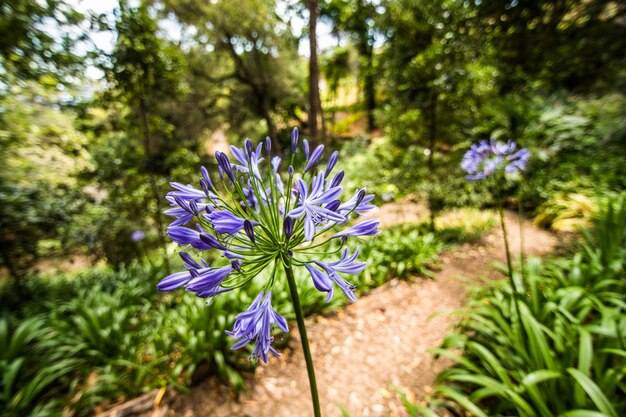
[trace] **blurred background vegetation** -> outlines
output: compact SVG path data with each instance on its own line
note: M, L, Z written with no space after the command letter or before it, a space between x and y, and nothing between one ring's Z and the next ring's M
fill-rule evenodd
M0 374L0 412L4 415L86 415L98 407L169 383L183 390L198 375L217 374L238 390L243 384L239 371L249 369L244 353L231 353L224 332L251 297L244 293L221 296L209 307L185 294L159 296L153 288L166 271L178 269L177 248L165 239L168 181L196 183L200 164L214 169L213 153L248 137L256 141L270 135L276 150L286 149L290 130L297 125L311 141L340 149L349 189L367 185L381 204L409 196L424 207L423 224L392 227L362 249L371 266L356 279L362 292L391 278L424 274L436 267L437 254L448 244L474 239L488 229L493 219L474 210L463 209L458 223L439 226L436 219L442 211L467 207L492 208L492 197L466 181L457 164L470 143L486 138L513 139L533 152L523 185L510 184L506 190L509 206L516 207L522 195L522 211L540 225L568 234L594 222L608 193L624 191L626 177L626 5L619 1L593 0L469 1L451 0L214 0L110 0L97 2L72 0L5 0L0 6ZM309 314L327 307L301 276L308 291L304 304ZM146 237L135 242L130 236L140 230ZM622 235L611 237L623 248ZM275 299L288 300L286 291Z

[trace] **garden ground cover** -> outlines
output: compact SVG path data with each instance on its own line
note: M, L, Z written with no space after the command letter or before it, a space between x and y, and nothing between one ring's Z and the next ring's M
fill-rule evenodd
M494 266L494 261L503 262L504 250L500 231L494 230L477 242L458 246L441 257L441 269L432 280L418 280L411 282L393 280L362 297L354 304L330 314L314 316L308 319L307 328L311 340L324 416L341 416L337 401L353 416L402 416L406 413L393 391L394 384L414 400L419 400L429 393L437 373L447 364L442 361L434 362L430 350L439 346L449 331L454 319L445 314L433 314L460 307L463 303L468 285L477 283L483 278L494 279L501 276ZM168 395L142 417L159 416L305 416L309 415L308 386L302 353L298 343L297 329L292 325L288 348L281 351L282 356L257 369L256 373L247 377L245 391L236 402L230 390L213 377L185 394ZM557 243L554 236L525 222L523 232L526 254L547 255ZM506 219L513 249L520 245L520 229L514 214L508 213ZM402 215L394 210L377 213L378 217ZM109 416L123 412L126 404L107 412ZM156 395L155 391L148 397L151 402Z

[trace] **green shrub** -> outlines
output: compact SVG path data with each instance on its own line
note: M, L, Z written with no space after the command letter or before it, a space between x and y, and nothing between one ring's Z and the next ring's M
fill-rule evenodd
M515 275L520 292L515 294L507 282L501 282L486 290L480 291L461 314L459 332L450 335L435 353L453 359L456 364L440 373L429 409L412 403L406 406L414 414L434 415L433 409L463 410L477 416L615 416L626 415L626 304L623 299L626 288L623 269L626 262L626 208L623 195L612 198L601 206L594 227L586 234L578 254L571 259L563 258L545 262L535 259L529 259L525 276Z

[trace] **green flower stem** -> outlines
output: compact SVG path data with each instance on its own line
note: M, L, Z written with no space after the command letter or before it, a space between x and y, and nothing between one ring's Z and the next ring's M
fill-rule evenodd
M513 301L517 315L518 320L521 320L521 313L518 301L518 292L514 277L510 250L508 240L508 235L504 217L504 203L500 185L498 181L496 181L496 187L498 207L498 211L503 237L507 263L508 277L512 289L513 297Z
M498 208L498 210L501 228L503 233L504 244L505 248L507 265L507 270L510 281L514 291L517 292L516 286L513 279L513 270L510 250L508 242L508 235L507 230L504 219L504 212L501 202Z
M504 214L504 198L502 195L500 181L505 179L496 178L494 182L496 195L496 198L501 229L502 229L505 248L506 257L507 265L507 274L510 280L512 288L516 294L517 290L513 278L513 272L511 256L510 250L508 242L508 235L507 230L505 225Z
M289 286L290 293L292 300L300 336L307 369L311 393L313 408L315 417L321 417L320 406L314 369L313 363L304 321L304 316L301 307L290 259L285 256L283 259L283 263Z
M523 208L522 204L523 196L523 184L524 183L520 182L518 190L518 208L520 243L520 270L523 284L525 281L525 241L524 237L523 214Z

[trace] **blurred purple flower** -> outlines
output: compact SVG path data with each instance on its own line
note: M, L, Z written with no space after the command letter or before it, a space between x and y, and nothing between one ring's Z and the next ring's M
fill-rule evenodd
M512 173L525 170L530 154L528 150L523 148L516 152L517 145L514 141L500 142L492 139L488 142L482 139L478 144L473 144L469 150L465 154L461 163L461 168L468 173L467 179L472 180L478 180L486 178L500 170L508 173Z

